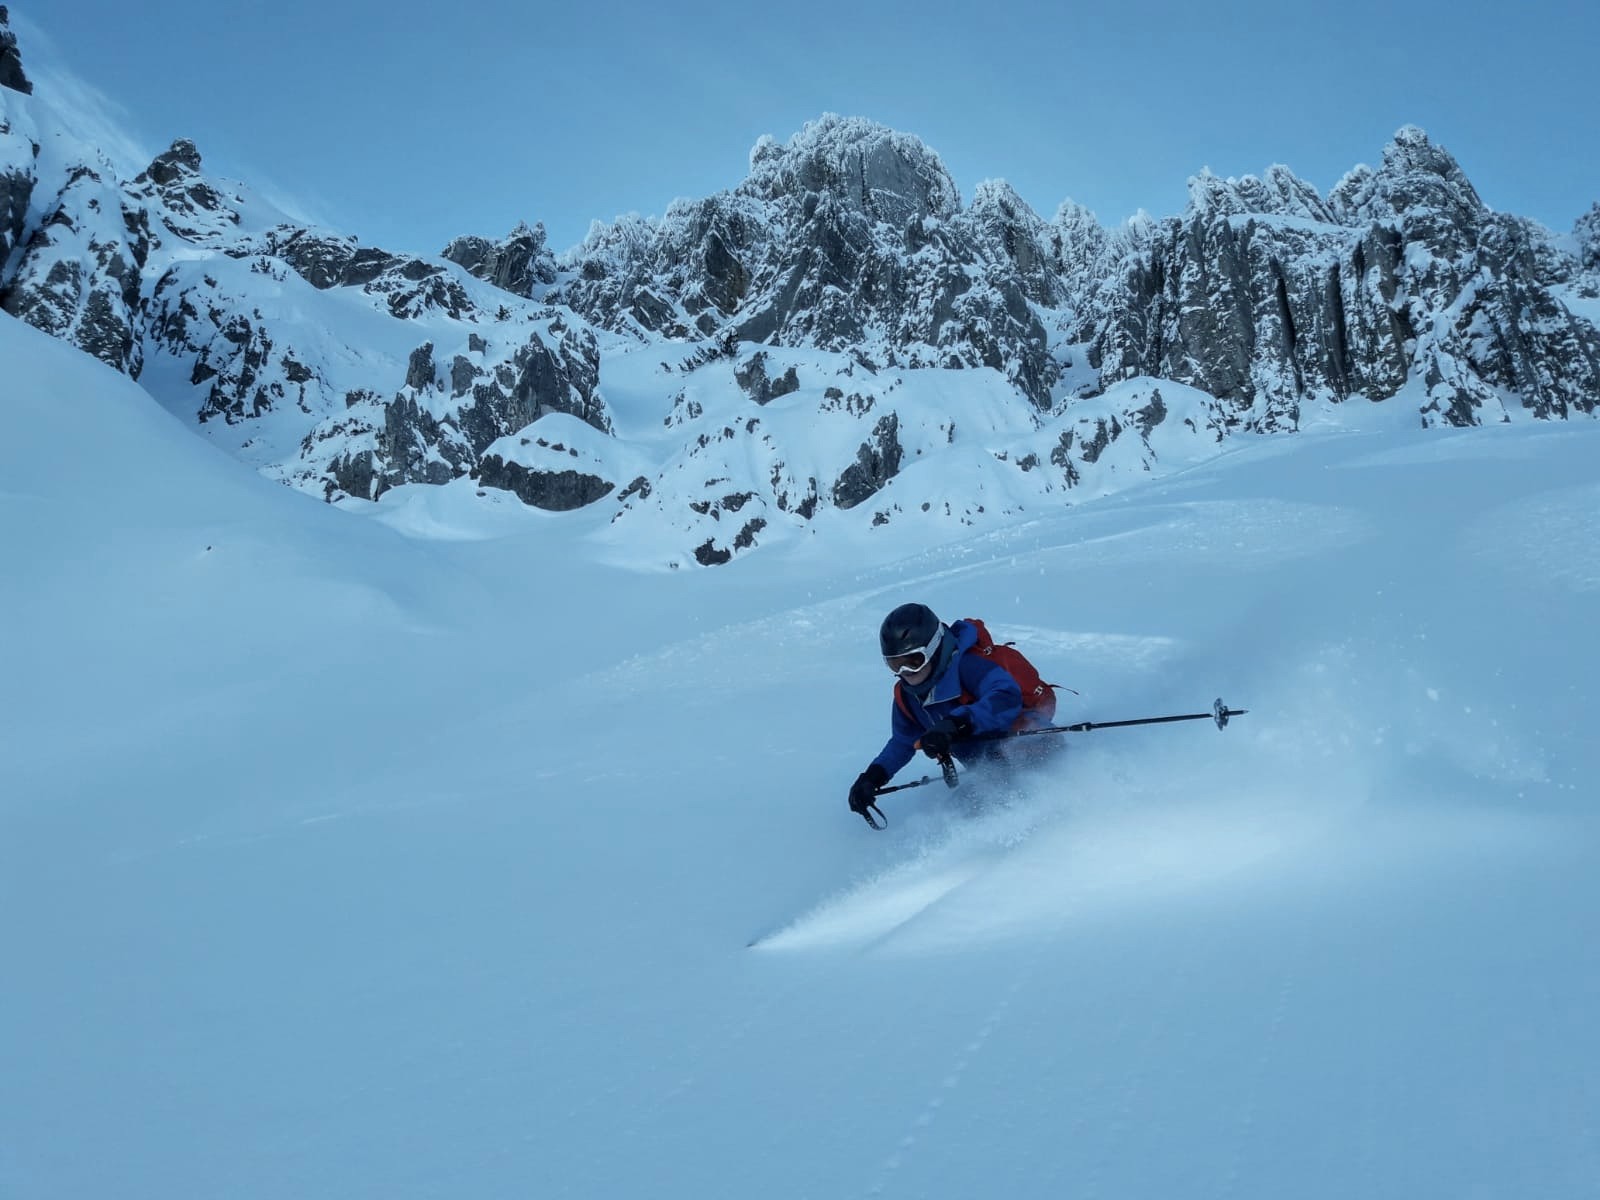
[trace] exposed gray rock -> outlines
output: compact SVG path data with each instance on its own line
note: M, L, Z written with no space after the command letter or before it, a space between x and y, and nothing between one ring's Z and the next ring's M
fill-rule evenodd
M572 470L552 471L537 470L491 454L484 457L478 471L478 479L483 485L513 492L527 505L550 511L572 511L599 500L614 490L616 485L595 475Z
M269 370L274 356L275 344L259 313L248 315L235 312L219 327L217 339L205 347L196 361L192 379L210 383L209 391L197 414L202 423L219 418L230 425L267 414L284 398L281 386L272 379Z
M370 282L393 262L392 257L379 251L367 251L358 263L362 251L354 238L337 238L316 234L304 228L291 227L270 231L258 251L280 258L315 288L323 290L344 286L360 286Z
M482 375L482 370L466 356L458 354L453 360L450 373L452 399L458 399L466 394L476 379Z
M443 484L470 471L471 457L455 429L443 423L418 404L415 394L404 392L382 406L378 413L360 412L326 423L307 437L304 452L312 458L319 443L336 437L370 442L369 448L337 455L323 470L324 496L332 501L342 493L374 500L393 487L407 483Z
M392 316L404 320L435 312L466 320L475 315L474 305L459 282L442 264L361 245L354 237L332 235L297 226L281 226L251 238L241 238L222 248L232 258L279 259L317 289L354 288L383 301Z
M839 508L848 509L857 506L875 494L899 472L903 454L898 437L898 415L890 412L878 420L868 441L862 443L857 452L856 460L840 476L832 488L833 503Z
M1587 213L1580 217L1574 224L1573 235L1577 250L1577 262L1581 277L1578 282L1584 294L1591 297L1600 296L1600 202L1596 202Z
M1048 408L1059 368L1049 354L1046 334L1014 269L1019 254L1034 265L1040 254L1014 241L1006 261L987 261L979 246L990 233L962 213L958 190L938 157L917 139L866 121L827 115L783 145L766 137L752 150L750 175L735 191L673 207L659 224L631 219L597 230L566 264L572 274L549 294L608 328L676 333L684 323L701 336L842 350L871 347L890 365L992 367L1011 379L1039 408Z
M477 471L485 484L511 491L538 507L557 509L594 501L615 488L615 482L573 471L546 472L496 456L495 466L488 466L485 451L500 438L520 430L547 413L564 413L579 418L603 433L611 433L610 420L598 390L599 350L592 333L562 326L553 344L535 332L515 353L489 371L476 374L470 388L451 398L469 400L438 416L418 398L438 387L433 344L428 342L411 353L404 387L390 402L362 404L323 423L305 439L300 456L315 469L329 498L345 493L371 499L402 483L439 483ZM464 356L456 355L453 362L473 367Z
M722 565L731 560L737 552L748 549L755 544L757 536L766 525L765 518L755 517L744 523L728 544L719 546L715 538L708 539L694 550L694 558L703 566Z
M142 212L124 210L122 193L96 171L84 165L72 170L41 225L28 240L0 298L4 311L46 332L69 342L111 366L136 378L141 371L143 354L138 338L141 270L151 248Z
M1093 301L1098 329L1092 355L1104 384L1146 374L1192 384L1223 400L1229 426L1268 431L1295 429L1307 401L1387 400L1415 376L1423 384L1419 423L1469 424L1504 418L1500 391L1514 391L1536 416L1594 409L1599 345L1592 326L1568 313L1549 289L1564 271L1553 243L1532 235L1529 222L1490 213L1449 154L1409 126L1396 134L1379 169L1353 170L1324 201L1281 167L1262 180L1223 181L1206 175L1191 182L1191 204L1184 217L1162 221L1148 248L1133 252Z
M796 369L791 365L776 381L768 377L766 352L759 351L735 368L735 378L739 385L757 405L766 405L774 399L797 391L800 387Z
M190 386L203 390L193 399L192 410L201 423L219 419L233 426L289 407L309 415L345 406L351 401L324 382L316 353L295 347L295 327L267 318L260 309L246 306L241 298L223 289L216 278L202 271L196 278L190 263L172 265L155 284L143 314L145 352L186 368ZM167 401L178 408L175 397Z
M0 4L0 87L6 87L23 93L32 94L33 84L27 79L23 70L15 33L9 27L9 14L6 6Z
M1540 242L1531 240L1526 222L1497 215L1486 219L1477 231L1476 257L1482 265L1477 279L1460 278L1453 302L1454 319L1447 325L1435 317L1435 328L1441 330L1434 360L1463 355L1474 377L1493 390L1480 405L1490 420L1502 412L1500 393L1513 393L1534 416L1545 419L1592 413L1600 402L1600 335L1591 324L1574 316L1540 280ZM1451 398L1447 395L1432 397L1439 403Z
M988 181L979 185L964 220L976 233L976 243L988 262L1004 266L1028 301L1050 308L1060 307L1070 296L1063 277L1069 252L1065 229L1048 225L1004 181ZM1103 242L1105 232L1093 223Z
M444 248L441 257L456 263L473 275L517 296L532 298L541 287L547 287L556 281L557 273L554 256L548 248L546 230L541 222L532 227L520 222L505 239L499 242L471 236L455 239Z
M26 226L26 220L35 185L35 176L30 169L9 166L0 168L0 292L5 288L14 272L7 269L13 249L21 242Z
M419 392L433 389L435 382L435 369L433 357L433 343L427 342L413 350L410 354L405 382L406 387Z
M168 230L181 239L202 244L215 244L224 238L234 236L241 219L237 206L242 202L236 197L227 195L206 179L201 170L202 159L194 143L187 139L178 139L135 178L128 190L132 197L153 207Z

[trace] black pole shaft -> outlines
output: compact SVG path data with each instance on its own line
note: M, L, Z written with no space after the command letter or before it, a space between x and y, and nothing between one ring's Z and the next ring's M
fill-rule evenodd
M941 777L925 776L917 780L906 783L877 788L874 794L880 796L903 790L915 788L942 781Z
M1036 729L1016 731L1008 736L1026 736L1042 734L1073 732L1085 732L1100 729L1166 723L1202 719L1215 720L1217 714L1213 712L1099 722L1084 722L1066 726L1049 726ZM1243 715L1247 710L1226 709L1223 714L1226 718Z
M1248 710L1226 708L1220 699L1211 712L1098 722L1084 722L1063 726L1053 726L1013 731L999 735L994 740L1015 737L1065 733L1079 733L1102 729L1208 719L1215 721L1220 727L1224 727L1228 718L1246 714ZM879 796L923 786L940 781L941 777L925 776L915 781L876 789L874 794ZM952 788L958 785L958 775L950 758L941 759L942 781Z

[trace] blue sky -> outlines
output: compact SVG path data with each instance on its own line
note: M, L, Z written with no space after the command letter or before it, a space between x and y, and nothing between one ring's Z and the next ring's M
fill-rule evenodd
M84 0L10 5L26 67L43 86L69 72L106 97L136 141L155 150L181 135L195 140L209 169L294 200L298 210L385 248L433 253L456 234L502 235L519 220L544 221L558 251L582 239L592 219L662 212L676 196L700 197L738 185L752 145L765 133L783 140L825 111L864 116L918 136L939 152L967 199L981 179L1005 178L1046 218L1069 196L1114 225L1141 208L1160 217L1183 209L1187 179L1202 168L1237 177L1282 161L1324 192L1357 162L1374 163L1398 126L1416 123L1454 153L1489 205L1566 230L1600 195L1600 99L1592 82L1600 5L1531 0L1512 21L1490 3L1355 3L1300 8L1232 0L1202 6L1163 0L1119 4L868 4L825 0L800 8L696 0L664 7L601 0L557 5L506 0L443 6L355 0L287 0L248 7L176 0L154 7Z

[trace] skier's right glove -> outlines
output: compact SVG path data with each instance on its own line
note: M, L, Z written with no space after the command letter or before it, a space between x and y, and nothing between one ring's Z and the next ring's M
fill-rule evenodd
M944 758L950 754L952 744L969 736L973 729L972 720L964 716L943 719L922 735L919 742L920 746L929 757Z
M850 789L849 798L849 806L852 812L863 815L867 808L875 802L877 788L888 782L890 775L880 764L874 762L859 776Z

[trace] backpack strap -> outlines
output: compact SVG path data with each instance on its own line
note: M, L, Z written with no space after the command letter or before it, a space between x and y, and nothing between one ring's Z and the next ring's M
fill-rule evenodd
M914 724L917 723L904 696L904 687L903 682L897 679L894 689L894 699L896 706L905 717Z

